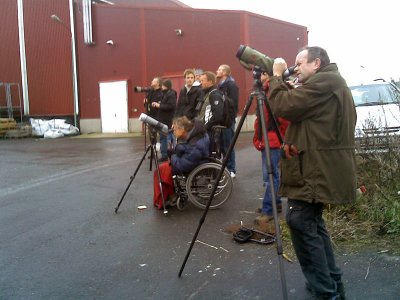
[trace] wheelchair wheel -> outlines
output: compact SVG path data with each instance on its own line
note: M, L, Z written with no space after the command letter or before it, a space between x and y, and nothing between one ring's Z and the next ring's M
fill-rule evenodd
M176 205L178 209L179 210L181 211L185 209L186 207L187 201L186 197L182 196L178 196L177 200Z
M186 184L186 188L189 200L196 206L203 209L206 208L208 201L219 172L221 169L221 165L217 163L206 163L198 166L189 174ZM233 182L227 169L225 169L219 182L218 183L213 199L209 208L213 209L217 208L227 201L231 194L233 187Z

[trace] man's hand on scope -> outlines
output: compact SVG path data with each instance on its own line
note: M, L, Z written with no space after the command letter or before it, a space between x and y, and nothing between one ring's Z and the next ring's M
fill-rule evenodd
M281 77L284 72L287 68L287 64L283 58L276 58L275 60L274 58L273 71L273 75L276 76Z

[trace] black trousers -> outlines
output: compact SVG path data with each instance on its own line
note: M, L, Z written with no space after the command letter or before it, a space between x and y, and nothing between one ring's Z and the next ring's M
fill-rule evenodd
M325 223L322 217L323 203L310 203L300 200L288 199L288 207L286 215L286 221L290 229L292 242L303 273L308 282L317 294L327 296L332 296L336 295L336 282L341 281L342 272L336 265L331 240L329 234L326 229Z

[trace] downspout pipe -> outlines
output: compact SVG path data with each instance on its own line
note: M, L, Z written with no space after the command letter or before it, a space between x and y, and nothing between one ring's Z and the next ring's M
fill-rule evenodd
M78 122L77 117L79 114L79 105L78 84L77 61L76 49L75 26L75 18L74 13L73 0L69 0L70 20L71 41L72 61L72 78L73 90L74 112L74 126L78 128Z
M17 0L18 20L19 43L20 57L21 78L22 86L23 101L24 111L24 116L29 115L30 111L29 104L28 79L27 75L26 56L25 40L24 33L24 23L23 4L23 0Z

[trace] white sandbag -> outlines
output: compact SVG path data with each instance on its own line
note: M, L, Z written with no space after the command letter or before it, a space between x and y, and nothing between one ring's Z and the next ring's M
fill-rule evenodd
M32 119L31 117L30 121L32 129L32 136L43 136L46 131L50 129L48 122L44 120L38 119Z
M60 131L62 130L54 129L50 129L45 132L43 137L46 139L53 138L59 138L64 136L64 134Z
M50 120L34 119L31 118L30 121L32 128L32 136L42 136L45 138L56 138L66 136L79 135L79 129L71 124L66 123L64 119L54 119Z

